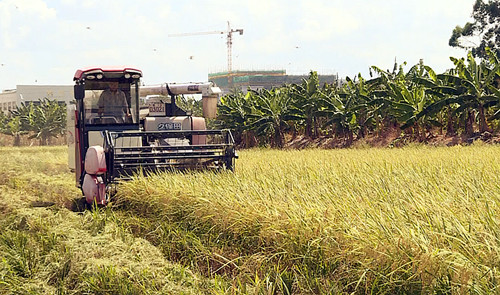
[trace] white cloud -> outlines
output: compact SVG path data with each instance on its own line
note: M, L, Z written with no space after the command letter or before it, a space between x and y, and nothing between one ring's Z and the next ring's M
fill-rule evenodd
M392 67L395 55L400 62L416 63L420 57L433 68L442 68L450 64L448 56L457 54L446 44L455 25L463 25L468 19L475 0L381 0L377 1L355 0L202 0L179 1L171 0L149 0L145 3L132 0L56 0L0 0L0 62L8 64L0 69L0 88L9 88L21 83L28 83L45 75L55 84L70 84L75 68L90 65L131 64L143 69L146 82L158 82L205 79L208 72L225 70L227 66L227 48L225 35L214 35L171 38L167 34L205 31L226 30L228 20L234 29L244 29L244 35L235 34L233 41L233 68L271 69L284 67L295 72L326 69L344 76L366 71L369 66Z
M15 7L20 13L28 16L37 18L43 20L51 19L56 17L56 10L53 8L49 8L45 2L46 1L38 0L6 0L6 5L10 5Z
M298 33L298 34L305 42L310 40L317 41L330 40L340 35L349 34L358 30L360 23L358 19L351 10L352 6L342 6L335 2L326 2L322 0L310 0L306 2L302 2L301 11L299 22L302 26Z
M86 8L93 8L97 7L97 6L99 2L100 1L94 0L83 0L82 3L83 7Z
M31 30L31 28L37 25L36 21L47 21L47 20L56 18L56 10L53 8L49 8L45 2L41 0L4 0L0 2L0 30L4 48L14 48L19 40L21 40L27 36Z

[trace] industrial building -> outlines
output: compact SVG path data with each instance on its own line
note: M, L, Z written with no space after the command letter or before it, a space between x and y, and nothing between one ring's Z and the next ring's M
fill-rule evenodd
M23 103L37 102L41 99L47 98L51 100L56 100L67 104L74 99L73 90L73 85L17 85L16 89L8 90L3 90L0 94L0 110L6 113L15 109Z
M240 90L245 92L249 89L255 90L262 89L269 89L282 86L286 84L298 84L302 83L303 79L307 79L310 75L287 75L285 70L273 70L269 71L234 71L230 73L228 72L212 73L208 75L208 80L214 83L221 88L224 95L235 90ZM338 75L317 75L320 81L320 85L327 83L331 84L339 82Z

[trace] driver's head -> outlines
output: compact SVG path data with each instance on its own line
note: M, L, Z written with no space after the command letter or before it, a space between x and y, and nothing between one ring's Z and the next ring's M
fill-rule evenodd
M107 85L109 85L109 89L113 92L116 92L118 89L118 82L111 82Z

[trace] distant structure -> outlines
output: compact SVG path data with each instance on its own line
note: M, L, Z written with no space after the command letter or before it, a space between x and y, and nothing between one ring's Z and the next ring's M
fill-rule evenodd
M239 35L243 35L243 29L232 29L229 21L227 21L227 30L225 31L218 31L198 32L186 33L174 34L170 34L167 36L172 37L194 36L198 35L217 34L225 34L227 39L226 43L227 45L227 62L228 72L231 73L232 71L232 52L233 34L235 33L239 33ZM229 75L228 77L229 79L233 76ZM190 56L190 59L192 59L192 56Z
M0 111L7 113L12 110L14 110L23 103L27 103L32 102L37 103L40 99L47 98L51 100L55 100L61 103L69 104L74 98L73 89L73 85L17 85L16 89L4 90L0 93Z
M238 90L245 92L249 89L253 90L266 89L270 89L274 87L279 87L285 84L300 84L303 80L308 78L310 74L302 75L287 75L285 70L266 70L262 71L237 71L213 73L208 74L208 80L214 83L221 88L224 94L230 93L231 91ZM339 75L318 75L320 85L327 83L331 84L340 82L338 76Z

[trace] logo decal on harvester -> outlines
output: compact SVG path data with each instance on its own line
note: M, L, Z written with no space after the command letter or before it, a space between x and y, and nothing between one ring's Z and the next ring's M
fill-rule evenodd
M182 128L182 127L181 123L172 123L166 122L168 123L159 123L158 126L158 130L181 130Z
M188 91L199 91L199 86L197 85L189 85L188 87Z

